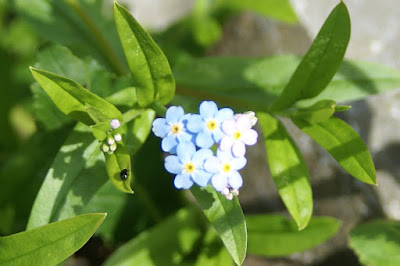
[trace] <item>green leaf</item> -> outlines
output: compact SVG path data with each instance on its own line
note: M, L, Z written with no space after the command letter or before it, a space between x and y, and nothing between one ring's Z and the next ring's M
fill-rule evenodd
M164 104L168 103L174 95L175 89L175 82L167 59L161 50L147 33L127 10L116 2L114 4L114 15L115 21L120 38L128 63L136 89L138 104L143 107L150 105L154 100L159 101Z
M123 192L129 193L133 193L132 188L131 190L130 184L133 175L132 170L130 156L127 149L119 143L117 149L111 154L104 153L105 158L105 162L107 173L111 181L117 189ZM126 180L122 180L120 176L121 171L125 169L129 170L128 171L128 177Z
M382 220L376 220L358 226L351 231L350 236L349 246L355 251L359 258L361 263L367 265L374 265L378 266L382 265L389 266L395 266L400 264L400 222L396 221Z
M311 217L313 208L312 193L309 175L305 162L297 146L280 121L267 113L257 113L258 121L263 133L269 166L272 177L280 195L287 209L296 222L299 230L304 229L307 225Z
M106 217L106 214L100 213L92 213L57 222L34 229L9 236L4 237L0 237L0 264L5 265L54 265L61 262L78 250L85 244L97 229Z
M37 69L30 67L31 71L34 77L46 92L52 99L59 109L73 118L86 124L90 124L91 119L86 113L85 105L86 103L98 109L101 109L103 114L112 119L117 119L122 121L122 115L118 109L113 105L87 90L73 80L57 75L53 73Z
M247 241L247 236L246 225L243 213L238 200L236 197L230 201L225 198L222 194L217 192L210 186L201 188L195 186L190 189L192 193L198 202L205 215L217 232L228 251L236 264L241 265L243 262L246 255Z
M246 215L246 220L248 231L248 253L251 254L272 257L277 257L290 255L290 254L310 249L326 241L336 234L340 228L340 222L336 219L328 217L313 217L310 221L308 226L303 230L299 231L295 222L281 215Z
M95 123L98 123L110 121L110 119L99 110L96 108L86 103L85 106L86 111L91 118Z
M272 103L280 95L290 79L300 61L298 57L289 55L261 58L235 57L217 57L195 58L188 59L175 66L173 70L177 85L177 94L190 96L196 95L209 99L213 99L231 106L241 107L245 110L259 110L268 111ZM324 91L315 98L299 101L299 105L306 107L324 99L329 99L339 102L363 99L369 96L400 87L400 72L390 67L374 63L357 61L345 61Z
M111 129L110 124L109 122L100 122L102 123L98 123L90 127L95 138L99 140L100 141L104 141L107 136L107 132Z
M239 10L248 9L262 15L269 16L281 21L289 23L296 23L298 20L296 14L291 6L290 1L286 0L249 0L245 1L237 0L225 0L222 4L228 8L235 9Z
M133 123L129 124L126 136L126 146L128 149L130 154L134 154L143 144L145 142L151 131L153 122L155 117L155 112L149 109L142 113L137 117L133 121Z
M291 106L296 102L302 99L312 98L318 95L329 83L341 65L350 37L350 18L346 7L344 3L340 2L334 9L328 17L314 41L309 50L300 63L285 89L273 105L271 110L279 110L287 108Z
M132 107L137 103L136 94L136 89L133 87L129 87L116 92L108 97L105 98L106 100L115 105L120 106L125 106Z
M182 209L172 216L163 221L151 229L143 232L122 246L112 254L104 264L104 266L113 265L181 265L185 257L190 253L201 236L201 227L199 224L199 218L198 213L192 210Z
M62 219L69 218L77 215L93 196L103 185L107 180L106 172L104 170L104 157L100 151L98 141L94 140L89 128L82 124L78 123L61 148L55 158L38 193L32 208L27 227L28 230L37 227Z
M344 169L357 179L369 184L376 184L376 174L374 165L367 147L361 138L347 123L340 119L332 116L331 118L323 122L315 124L310 124L304 121L294 120L293 121L300 129L311 137L335 159Z
M335 113L336 103L335 101L331 100L322 100L307 108L302 108L296 109L290 112L289 115L294 119L301 119L306 121L312 124L324 121L328 119Z
M82 0L78 1L74 0L62 1L34 0L27 2L23 0L15 0L13 5L18 13L32 25L36 32L44 39L67 46L76 54L83 57L88 56L94 58L109 69L120 75L127 73L127 69L126 64L123 59L123 54L111 16L106 16L105 14L102 0Z
M196 261L195 266L214 266L227 265L225 266L234 265L230 255L224 246L221 240L218 235L213 228L210 227L207 231L203 241L201 250L200 250Z

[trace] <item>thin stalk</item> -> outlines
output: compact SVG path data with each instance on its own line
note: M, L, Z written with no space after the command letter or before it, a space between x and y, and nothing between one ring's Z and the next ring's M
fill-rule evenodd
M92 33L98 44L101 50L104 54L106 58L109 62L118 75L123 75L127 74L127 70L125 66L113 49L103 34L92 19L89 17L76 0L66 0L66 2L76 13L82 20Z

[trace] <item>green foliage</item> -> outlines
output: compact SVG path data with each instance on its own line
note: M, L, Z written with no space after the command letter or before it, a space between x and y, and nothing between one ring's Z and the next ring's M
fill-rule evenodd
M97 213L93 213L79 216L47 225L41 227L5 237L0 237L0 264L7 265L54 265L63 261L84 245L98 228L105 218L107 214Z
M246 215L246 220L249 237L248 246L248 250L249 254L261 255L269 257L280 257L312 248L326 241L336 234L340 228L340 222L334 218L326 217L313 217L310 221L308 227L300 231L299 231L296 223L291 220L279 215Z
M361 263L368 265L383 265L392 266L399 265L400 261L400 222L396 221L382 220L375 220L358 226L351 231L350 236L349 245L358 255Z
M313 207L312 194L309 174L303 158L298 148L280 121L267 113L256 113L259 119L259 123L263 131L265 146L267 154L270 171L280 195L288 210L296 222L299 230L305 229L311 217Z
M181 265L192 250L196 243L201 237L202 228L199 222L199 217L197 211L186 209L182 209L174 215L165 220L149 230L143 232L119 248L104 264L105 266L110 265Z
M123 146L117 148L117 150L111 154L104 154L105 158L105 164L108 176L116 188L123 192L129 193L133 193L133 192L130 186L131 181L132 177L131 169L131 162L129 153L127 149ZM122 180L120 174L123 169L127 169L129 174L127 180Z
M227 200L224 196L217 192L210 186L203 188L196 187L190 188L193 195L199 203L205 215L220 236L225 246L232 257L236 264L241 265L243 262L246 254L247 244L247 234L246 225L243 213L238 201L236 197L231 201Z
M367 147L359 135L346 123L340 119L332 116L331 118L322 122L313 124L299 120L294 120L295 124L303 131L311 137L335 158L342 167L353 176L366 183L371 184L376 184L376 174L374 165Z
M168 103L173 97L175 90L175 82L170 69L167 59L161 50L147 33L125 8L115 2L114 5L114 15L116 24L122 45L124 49L135 87L136 87L137 99L140 106L149 106L154 100L159 101L164 104Z

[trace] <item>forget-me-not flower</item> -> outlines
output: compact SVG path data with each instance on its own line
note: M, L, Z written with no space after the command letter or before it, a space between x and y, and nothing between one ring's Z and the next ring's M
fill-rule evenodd
M169 152L172 154L176 154L176 149L179 143L189 141L193 138L193 134L187 131L186 124L187 124L187 120L190 116L190 114L185 115L182 107L178 106L172 106L168 108L166 114L166 118L158 118L154 120L152 129L155 135L159 137L163 138L161 145L163 152Z
M249 115L243 114L233 119L225 120L222 124L222 131L226 134L221 140L219 148L223 151L231 151L235 157L244 157L246 150L245 145L253 145L257 142L258 134L252 127L254 119Z
M176 175L174 182L175 187L179 189L187 189L191 187L195 183L201 187L208 185L212 174L204 170L204 161L209 158L213 156L213 152L209 149L201 149L196 151L196 148L194 144L190 142L182 142L177 147L177 155L170 155L165 158L165 167L167 171L171 173Z
M219 143L224 134L221 129L221 123L225 120L234 118L234 114L231 108L223 108L219 110L215 102L211 101L205 101L200 104L199 110L199 114L192 115L188 120L187 126L188 130L197 134L195 141L196 145L202 148L209 148L215 143Z
M245 157L240 157L238 158L234 157L230 151L226 152L217 149L217 156L213 156L207 159L204 164L204 169L208 172L213 173L213 176L211 178L211 184L216 190L220 192L226 189L234 189L238 190L243 184L243 180L242 177L238 171L246 165L247 161Z

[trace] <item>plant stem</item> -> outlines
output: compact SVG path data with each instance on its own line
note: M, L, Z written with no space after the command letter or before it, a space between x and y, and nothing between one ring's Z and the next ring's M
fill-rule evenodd
M159 115L163 117L165 117L165 116L167 109L165 106L158 102L154 102L151 104L151 108Z
M66 2L78 15L93 34L95 39L99 46L101 51L104 53L106 60L108 60L113 69L115 70L118 75L123 75L127 74L127 70L125 66L121 60L119 60L119 56L115 52L109 43L106 39L104 35L96 25L94 21L89 17L76 0L66 0Z

